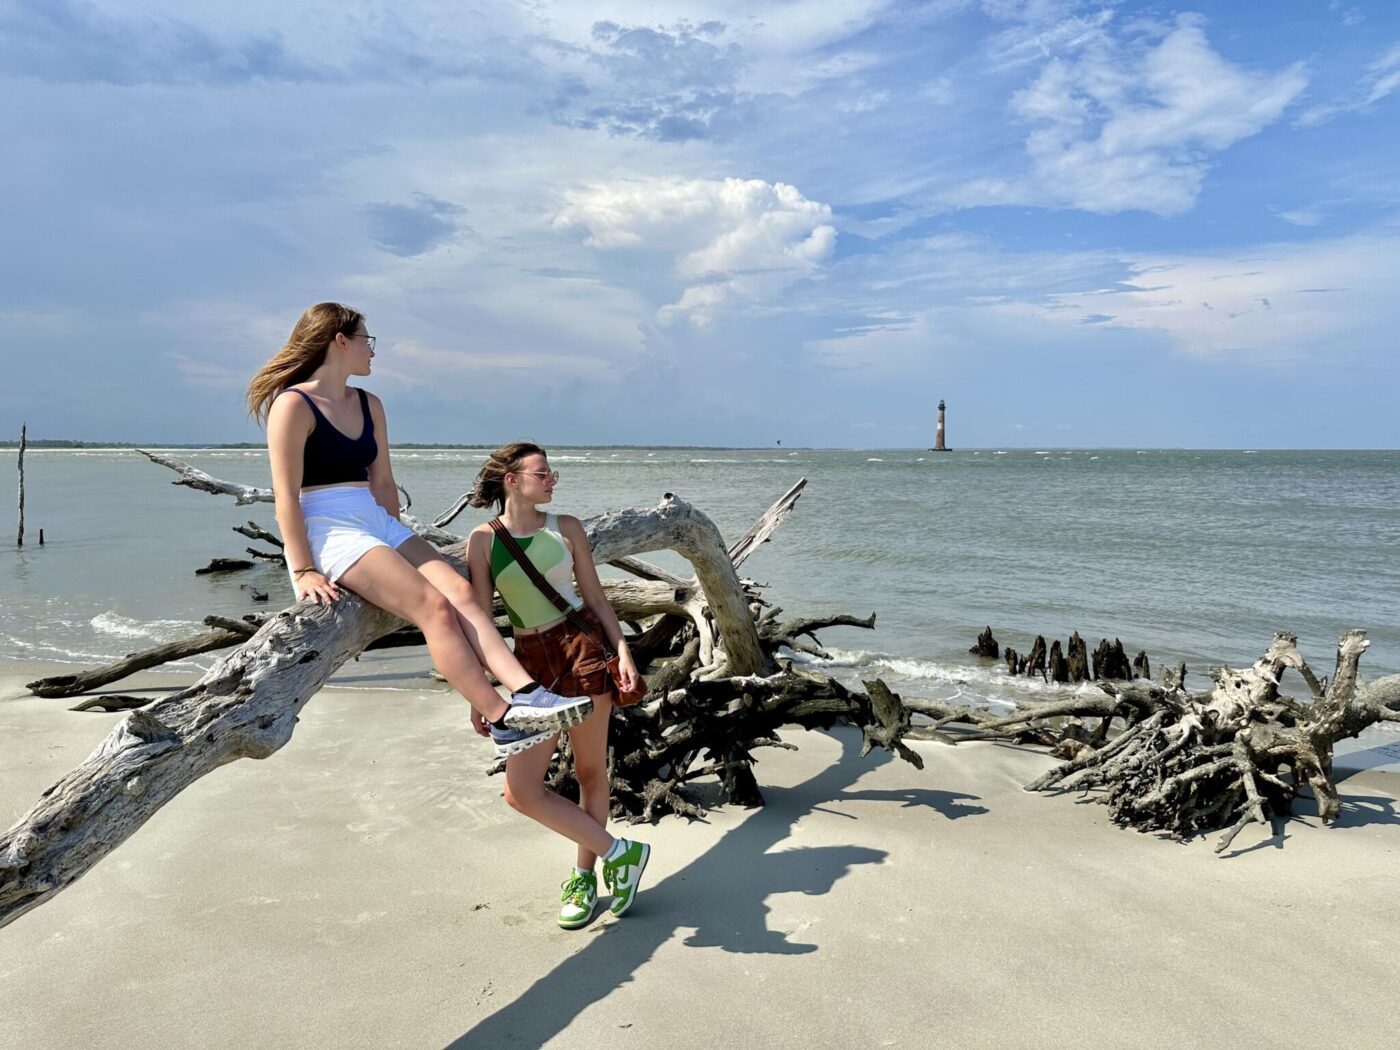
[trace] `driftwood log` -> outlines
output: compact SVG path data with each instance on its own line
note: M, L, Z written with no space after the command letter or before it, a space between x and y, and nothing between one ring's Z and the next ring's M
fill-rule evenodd
M1400 722L1400 674L1365 685L1358 678L1359 659L1369 644L1359 629L1341 635L1331 682L1320 681L1299 654L1294 634L1279 633L1265 655L1250 668L1212 670L1213 690L1189 695L1182 686L1184 671L1166 674L1162 683L1102 682L1102 696L1077 697L1022 709L1003 717L988 719L986 712L963 708L938 719L935 730L963 722L971 731L942 737L949 742L973 739L1024 738L1028 732L1054 746L1064 761L1026 786L1029 791L1095 790L1117 824L1179 837L1223 829L1216 852L1224 852L1244 827L1288 814L1301 789L1310 789L1325 823L1337 819L1341 803L1332 776L1333 745L1378 722ZM1305 702L1279 693L1280 677L1291 668L1306 681L1312 696ZM1083 719L1097 722L1091 731Z
M752 769L752 750L778 744L777 728L788 721L810 727L845 720L861 727L867 748L884 746L919 766L919 757L901 742L911 727L911 710L880 683L870 683L868 695L779 663L774 654L782 639L817 630L815 621L798 622L790 631L774 627L764 643L746 590L713 522L681 499L668 495L655 508L616 511L585 523L597 561L611 562L665 547L681 553L696 570L687 588L664 579L625 581L656 614L687 617L679 650L653 676L647 701L619 715L611 750L612 777L621 812L636 819L699 809L684 793L687 783L715 774L727 799L751 805L762 800ZM289 739L302 707L342 664L403 624L349 593L330 607L302 602L270 618L190 687L127 715L82 765L56 782L0 840L0 926L44 902L80 877L189 784L228 761L271 756ZM752 531L745 552L763 542L795 502L798 485L784 510L772 510ZM231 494L241 503L248 490L203 475L206 490ZM463 543L442 551L460 572L465 570ZM946 705L930 705L926 714L947 714Z

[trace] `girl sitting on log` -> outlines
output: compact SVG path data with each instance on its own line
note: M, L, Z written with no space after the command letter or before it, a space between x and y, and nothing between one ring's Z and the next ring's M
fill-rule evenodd
M602 857L604 882L613 894L612 913L620 916L630 908L651 852L646 844L613 838L606 830L610 801L606 743L615 687L629 692L638 688L640 676L617 619L601 587L584 528L576 517L543 513L538 506L550 502L560 475L550 469L545 449L528 442L515 442L494 452L478 474L470 502L479 508L496 504L500 517L475 529L469 538L468 559L472 582L480 607L491 608L493 587L500 594L513 627L517 655L528 672L555 690L589 694L594 713L568 730L580 798L577 805L547 789L544 781L558 738L552 731L504 748L497 743L497 754L506 758L506 803L577 844L577 865L564 881L558 924L573 930L589 923L597 903L596 860ZM579 612L590 630L583 630L534 583L518 559L527 558L546 584ZM620 658L617 683L611 682L599 636L605 637ZM477 732L486 732L478 717Z
M418 626L437 668L467 700L501 746L536 737L541 731L579 724L593 708L588 696L562 697L532 681L496 631L489 610L478 605L470 586L437 551L398 520L398 490L392 474L385 412L378 397L346 384L350 376L369 376L376 343L359 312L334 302L311 306L297 322L286 344L252 378L246 394L250 412L259 421L266 417L276 511L296 598L329 604L338 598L341 584L372 603ZM509 704L491 686L482 668L483 661L512 693Z

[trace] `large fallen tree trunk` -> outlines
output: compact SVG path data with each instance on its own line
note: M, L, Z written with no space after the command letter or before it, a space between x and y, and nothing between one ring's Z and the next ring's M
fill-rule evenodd
M86 761L47 790L30 811L0 838L0 925L4 925L74 882L190 783L228 761L273 755L289 738L302 707L343 663L402 623L349 593L327 608L303 602L269 619L250 639L225 656L192 687L125 717ZM758 796L749 751L772 739L783 719L823 725L844 717L862 726L869 746L885 746L918 761L899 741L910 726L907 711L882 686L866 698L827 680L777 668L748 609L743 588L713 523L683 500L669 496L651 510L623 510L588 522L590 540L599 561L610 561L669 546L694 564L715 622L712 659L735 677L701 684L693 679L704 641L698 630L675 664L656 675L666 693L620 720L620 743L613 748L619 778L638 785L640 793L629 796L633 809L652 814L681 807L680 786L697 775L689 764L704 752L733 799L749 802ZM663 769L651 755L652 731L626 728L633 723L684 743L689 759L674 750ZM443 552L462 572L464 548L459 544ZM713 717L724 730L717 732L699 726ZM672 590L666 582L635 585Z
M1213 670L1214 689L1189 695L1176 674L1166 673L1163 683L1101 683L1104 695L1073 698L1027 708L997 719L971 709L952 710L935 722L935 729L961 722L974 726L973 731L946 740L1021 738L1030 733L1068 759L1026 786L1029 791L1095 789L1116 823L1146 831L1163 831L1179 838L1206 831L1224 830L1216 851L1224 852L1244 827L1288 814L1301 789L1310 788L1324 822L1335 821L1341 804L1332 776L1333 745L1380 721L1400 722L1400 674L1365 685L1358 681L1358 663L1369 643L1359 629L1341 635L1331 683L1320 682L1298 652L1295 635L1280 633L1263 658L1249 668ZM1296 670L1310 687L1311 701L1303 702L1279 693L1280 678L1287 669ZM1098 720L1092 732L1080 719Z

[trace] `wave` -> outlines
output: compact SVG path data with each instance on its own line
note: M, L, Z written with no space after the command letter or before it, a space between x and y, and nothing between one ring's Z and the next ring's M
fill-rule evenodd
M142 621L121 615L111 609L90 618L89 624L98 633L127 638L147 639L162 642L174 641L204 630L203 625L197 622L180 620L160 620Z
M23 651L25 656L56 663L83 663L95 661L108 661L112 659L111 655L87 652L62 647L40 642L35 642L6 634L0 636L0 641L18 651Z
M781 654L797 663L820 670L852 670L864 676L883 674L912 683L924 682L933 685L954 688L956 699L974 706L984 705L1013 707L1022 699L1046 700L1053 697L1064 698L1076 694L1099 695L1097 684L1090 682L1073 685L1056 685L1040 679L1008 675L1002 667L944 663L864 650L844 650L827 647L828 659L783 649Z

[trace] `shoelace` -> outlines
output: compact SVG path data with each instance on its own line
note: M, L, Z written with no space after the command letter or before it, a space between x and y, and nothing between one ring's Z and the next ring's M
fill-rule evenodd
M564 881L561 885L562 890L561 901L566 902L572 899L573 903L583 906L586 901L589 880L584 876L576 873Z

